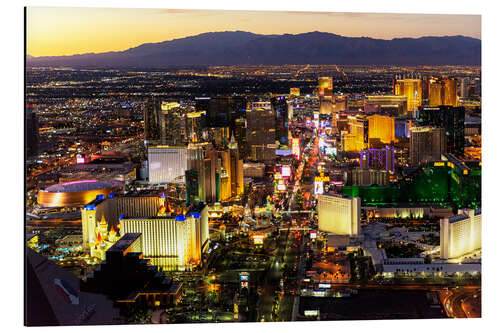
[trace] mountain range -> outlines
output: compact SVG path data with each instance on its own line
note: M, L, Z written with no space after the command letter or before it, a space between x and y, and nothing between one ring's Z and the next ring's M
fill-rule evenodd
M147 43L123 51L99 53L90 53L67 56L26 57L27 66L68 66L78 68L125 68L129 67L142 68L177 66L228 65L271 65L294 64L395 65L481 65L481 40L471 37L457 36L407 38L397 38L387 40L364 37L347 37L325 32L313 32L297 34L265 35L241 31L225 31L223 32L208 32L193 36L155 43Z

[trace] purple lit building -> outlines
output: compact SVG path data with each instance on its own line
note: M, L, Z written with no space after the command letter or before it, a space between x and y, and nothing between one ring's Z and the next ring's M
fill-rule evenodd
M359 163L361 169L371 169L386 170L391 172L395 172L395 156L393 147L384 147L386 148L378 149L372 148L360 151Z

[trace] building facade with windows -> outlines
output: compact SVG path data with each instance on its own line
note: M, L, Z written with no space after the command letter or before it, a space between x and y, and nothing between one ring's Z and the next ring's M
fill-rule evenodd
M330 234L339 235L357 236L360 230L361 200L357 197L351 198L329 194L319 195L318 202L318 226L319 230Z
M462 209L464 210L459 210L457 215L440 220L440 239L441 259L450 259L457 258L471 252L476 251L481 249L481 224L482 220L481 215L481 209L474 210L470 209Z

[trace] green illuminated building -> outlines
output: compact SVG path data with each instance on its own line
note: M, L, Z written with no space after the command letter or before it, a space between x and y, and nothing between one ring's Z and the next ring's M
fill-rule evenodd
M444 161L440 162L429 163L411 176L409 180L402 181L392 186L349 186L342 189L342 194L353 197L360 196L363 206L392 206L401 204L439 206L450 206L455 209L462 208L479 208L481 205L481 173L480 164L476 163L451 161Z

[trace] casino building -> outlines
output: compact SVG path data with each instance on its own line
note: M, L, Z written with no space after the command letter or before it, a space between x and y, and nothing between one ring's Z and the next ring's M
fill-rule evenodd
M208 208L204 204L200 204L191 208L186 214L177 215L161 210L158 212L157 216L128 218L124 217L120 220L121 230L122 233L141 233L143 239L141 247L141 251L145 258L149 259L153 265L160 267L164 270L188 270L197 265L200 264L202 252L208 248Z
M337 195L326 194L318 196L318 227L320 231L326 232L335 235L347 235L353 237L357 236L360 230L361 199L357 197L351 198L344 197Z
M452 259L457 258L471 252L481 249L481 209L474 210L469 209L458 210L458 215L443 219L440 222L440 239L441 259Z
M88 251L93 243L98 243L99 232L101 235L101 241L105 241L106 235L99 230L104 228L103 224L105 223L108 230L114 229L115 231L119 231L119 219L122 214L130 217L145 216L153 216L157 214L162 205L166 205L169 210L168 204L163 197L159 196L129 196L131 195L115 196L111 194L106 197L103 195L88 203L81 211L83 248Z

